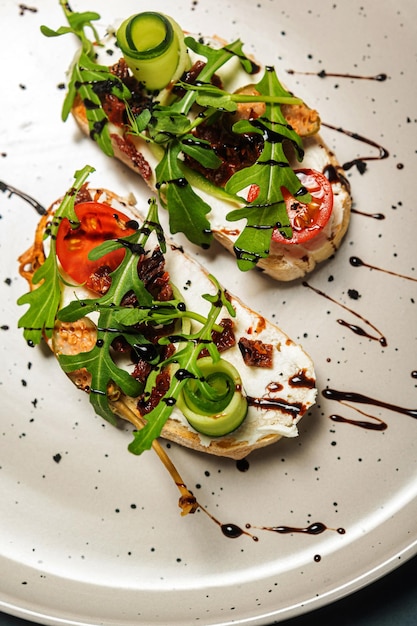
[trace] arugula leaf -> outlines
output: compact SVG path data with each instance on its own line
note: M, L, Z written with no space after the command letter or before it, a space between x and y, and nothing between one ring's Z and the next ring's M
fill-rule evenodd
M114 152L112 146L108 126L108 117L102 106L99 95L102 90L124 100L130 97L130 92L121 80L108 71L106 66L99 65L90 59L84 51L80 54L78 62L74 65L67 95L63 105L62 118L64 122L70 113L75 98L77 94L84 103L91 136L107 156L113 156Z
M56 235L62 219L66 217L73 223L77 223L77 217L74 210L76 195L86 180L89 174L95 169L88 165L76 172L74 184L64 197L62 202L56 211L46 233L50 241L49 253L44 262L35 272L32 279L33 289L19 298L17 302L18 305L29 304L29 308L18 321L18 327L24 329L24 337L30 345L38 344L41 340L42 336L51 337L54 327L55 319L61 299L61 279L56 259Z
M220 166L222 162L220 158L216 154L211 145L208 141L196 139L191 133L183 137L181 141L181 148L183 152L197 161L205 167L210 169L214 169Z
M179 369L187 372L189 376L202 377L198 362L202 346L207 348L214 363L221 359L218 350L212 339L212 332L221 309L225 306L231 316L235 316L235 312L224 291L214 277L210 274L209 278L217 288L216 295L205 294L202 297L211 303L210 310L200 329L195 333L188 335L184 335L185 345L171 357L161 363L147 382L146 389L150 391L157 374L164 368L173 363L177 364ZM134 439L129 446L129 452L139 455L146 450L151 448L153 441L160 436L163 427L170 416L187 379L173 374L169 389L154 409L146 415L147 422L142 429L134 433Z
M152 301L150 305L130 308L131 307L122 307L115 310L114 319L124 326L132 326L146 323L160 326L170 325L174 319L188 317L188 313L180 312L184 305L182 300L174 299L166 302Z
M134 115L128 101L125 102L126 111L130 126L127 131L128 134L133 135L139 136L143 135L144 141L148 138L143 134L147 127L150 121L151 117L151 113L150 109L146 108L142 110L140 114Z
M159 106L155 106L152 110L150 118L146 128L148 136L152 141L158 144L169 144L170 141L188 133L191 126L190 121L184 113L174 111L169 107Z
M17 302L18 305L29 304L29 308L23 316L18 320L18 327L24 329L24 337L31 346L39 343L44 332L47 337L52 336L55 320L55 316L59 306L61 297L61 292L59 274L55 259L55 251L51 248L50 253L43 263L34 274L32 281L34 289L20 297Z
M131 96L130 91L120 79L110 72L108 67L96 63L96 53L94 46L101 45L97 31L91 22L100 19L100 14L93 12L73 12L65 0L59 0L68 21L70 27L62 27L55 31L44 25L41 26L41 32L48 37L54 37L70 33L76 35L81 43L81 50L73 64L66 97L64 101L61 115L64 122L67 119L75 100L78 95L85 105L87 119L91 138L95 140L106 155L113 156L114 152L112 147L108 125L108 116L101 104L99 93L110 93L123 100L128 100ZM94 41L90 41L86 33L87 27L93 31Z
M70 33L76 33L79 37L83 44L83 46L89 53L93 51L93 44L84 33L84 29L88 27L92 30L94 38L94 43L99 43L99 36L92 22L100 19L100 15L95 12L74 12L68 8L68 3L64 0L60 0L61 7L64 9L69 25L68 27L61 27L56 30L54 30L44 25L41 26L41 33L48 37L55 37Z
M145 254L145 244L153 229L160 233L157 238L161 239L156 203L154 199L150 205L148 216L142 228L125 239L106 242L95 248L89 256L98 258L110 250L123 245L127 250L122 262L115 271L110 274L112 280L109 290L102 296L91 299L77 299L58 311L57 318L64 322L73 322L91 313L98 314L96 343L90 351L72 355L59 355L58 359L63 370L68 373L84 367L91 375L89 399L96 413L111 423L116 423L109 391L118 388L131 397L137 397L141 392L150 393L159 372L173 362L196 376L201 376L197 361L203 345L208 349L214 363L219 359L219 353L211 337L212 330L222 330L216 321L222 306L226 307L231 315L235 315L234 309L215 279L210 277L217 288L217 294L201 296L212 304L208 317L187 310L183 301L176 299L166 302L154 301L144 284L139 278L137 270L138 258L137 253ZM177 338L184 345L169 358L158 364L154 358L154 368L146 383L145 389L123 367L119 367L112 358L112 341L118 336L122 336L134 348L149 343L137 328L137 324L162 326L172 324L173 320L187 318L197 321L201 326L200 330L191 334L178 333ZM133 451L137 454L151 446L154 439L158 437L175 404L169 398L177 398L184 383L173 377L169 393L147 417L147 426L134 438ZM134 291L139 307L122 307L122 300L128 291ZM172 340L163 337L158 341L162 345Z
M70 9L69 5L67 0L59 0L59 2L64 11L66 15L71 28L77 31L79 30L81 31L86 24L91 28L96 42L98 40L98 35L96 30L92 22L100 19L100 15L98 13L89 11L83 12L75 12Z
M64 372L68 373L84 367L91 375L91 383L89 393L89 399L96 413L114 425L117 421L110 407L107 391L111 382L115 384L128 395L134 397L138 395L142 389L140 383L125 370L116 365L111 355L111 344L114 338L113 316L111 309L101 309L96 343L92 350L74 355L58 355L60 365ZM121 328L119 334L124 334Z
M147 291L137 272L138 254L144 253L144 246L151 233L155 231L159 240L164 243L157 214L156 202L152 199L147 218L140 229L125 239L105 242L92 251L89 258L99 258L111 249L122 246L126 248L126 253L121 263L111 274L111 284L106 294L97 298L75 300L57 312L57 318L64 322L73 322L93 312L98 312L97 331L97 340L95 345L90 351L73 355L58 355L61 368L68 373L84 367L91 375L90 401L96 413L114 424L115 419L108 396L108 390L111 385L116 385L127 395L136 397L144 387L122 367L117 366L111 355L111 345L116 336L122 336L132 345L147 342L139 331L130 329L118 319L117 315L124 297L129 291L133 291L140 305L140 311L151 311L154 304L151 294ZM134 309L125 309L130 312Z
M286 92L281 95L271 95L267 94L258 96L240 93L230 93L212 84L201 84L200 80L197 84L191 84L180 81L179 83L184 90L196 92L196 103L203 107L212 107L230 112L235 112L238 107L238 103L242 103L265 102L277 104L302 104L302 100L292 96Z
M290 225L282 192L282 187L286 188L292 195L296 195L300 202L308 202L312 199L300 182L290 165L284 149L285 144L291 144L299 161L301 161L304 153L301 138L287 123L280 107L267 101L265 115L254 120L237 122L234 126L234 132L256 132L262 134L264 141L262 153L258 159L252 166L236 172L226 184L226 191L236 195L250 185L258 185L259 193L255 200L238 209L228 213L226 217L229 221L246 220L246 225L235 243L234 248L239 268L243 271L251 270L260 259L268 257L273 229L278 228L289 239L292 235L292 230ZM273 68L268 67L256 88L261 94L279 97L288 93L281 85Z
M253 71L253 62L247 57L243 51L243 42L239 39L220 48L214 48L201 42L190 36L186 36L185 41L186 45L195 53L206 58L207 62L198 76L199 83L205 83L209 82L215 73L233 57L237 57L243 69L250 75ZM183 99L187 102L188 110L190 109L194 101L195 95L186 94ZM183 102L182 107L185 107Z
M156 175L158 182L159 195L161 203L169 212L170 222L170 229L172 233L185 232L189 240L197 245L208 248L212 239L212 234L209 220L204 216L211 211L210 207L194 190L184 175L179 163L179 157L182 147L180 142L171 140L162 159L156 167Z
M268 257L273 229L278 228L288 238L292 233L281 189L285 187L302 201L308 202L310 198L289 165L283 145L291 144L298 160L302 160L303 150L301 138L287 123L281 110L281 104L301 104L301 100L292 96L280 83L273 67L267 67L261 80L255 86L260 96L237 93L232 94L211 84L212 77L232 59L237 59L247 74L252 74L258 69L243 51L243 42L239 39L222 47L214 48L190 36L184 38L186 46L196 54L206 59L194 85L179 81L177 86L183 88L183 95L176 95L174 90L155 94L149 94L149 105L136 116L130 106L131 93L107 68L97 63L94 48L99 42L93 23L99 16L93 12L73 13L64 0L59 0L70 25L55 31L42 27L45 36L55 36L72 32L81 40L81 51L75 64L63 110L64 120L69 113L77 93L86 105L91 136L107 155L113 154L107 123L108 119L101 102L100 84L125 103L129 124L125 131L153 144L159 160L155 173L160 202L168 213L171 233L183 232L188 239L197 245L208 247L213 239L210 224L210 207L199 194L200 190L242 206L228 213L225 218L231 222L242 219L247 222L235 245L238 267L244 271L253 268L259 260ZM208 148L203 141L197 143L191 134L198 125L225 111L232 112L236 110L238 102L264 102L266 107L265 116L256 120L238 122L232 127L235 133L260 133L264 140L263 151L256 164L234 173L224 189L216 188L184 165L184 155L188 155L207 168L217 168L220 162L214 151ZM245 205L241 192L251 184L256 185L261 189L258 197ZM198 116L191 115L192 107L196 104L203 109ZM88 28L93 30L94 42L89 41L86 32Z

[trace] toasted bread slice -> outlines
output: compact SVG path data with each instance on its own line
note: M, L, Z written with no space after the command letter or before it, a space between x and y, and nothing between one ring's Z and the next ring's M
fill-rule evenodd
M219 317L222 321L229 320L233 330L233 341L229 341L221 356L237 369L241 377L243 392L248 401L248 412L242 424L234 431L224 436L212 437L199 433L192 427L179 409L175 406L161 433L163 437L194 450L240 460L254 450L273 443L283 437L293 437L298 435L297 423L315 402L316 394L314 366L311 359L301 346L292 341L282 330L246 305L238 298L228 293L228 297L237 315L232 318L224 306ZM201 297L206 293L213 293L213 284L204 268L191 258L180 248L171 242L167 247L165 255L165 269L188 309L203 315L207 314L207 301ZM73 322L61 322L57 320L49 345L56 355L88 352L95 344L97 338L94 314ZM32 288L36 287L32 282L33 271L43 263L45 257L42 248L43 236L49 220L59 205L59 200L51 206L47 218L42 218L32 247L20 257L21 272ZM106 204L141 223L143 216L137 209L133 198L123 199L104 189L83 189L82 200L90 199ZM112 395L109 391L110 404L114 413L138 426L146 415L141 414L137 398L127 396L119 390ZM62 307L75 299L97 296L83 287L74 287L69 278L62 286ZM68 375L81 390L89 391L90 377L88 370L80 369ZM256 354L267 353L268 359L245 360L248 345Z
M348 228L352 202L349 183L344 175L343 169L318 132L320 121L318 113L304 105L283 105L283 112L288 122L302 137L304 152L303 161L291 164L296 168L313 169L325 174L330 180L334 197L334 202L332 214L328 222L318 235L305 244L283 244L272 241L268 256L258 261L258 267L273 278L280 281L291 281L302 277L313 270L317 264L331 257L337 250ZM157 192L155 170L159 161L151 145L141 137L126 133L122 126L109 123L112 147L115 157L141 176L152 190ZM245 219L233 223L226 220L226 215L233 207L230 203L201 189L197 191L212 209L208 216L214 237L231 253L235 255L234 246L246 223ZM251 89L251 85L244 84L248 79L236 59L230 62L223 76L222 69L219 74L227 90L234 90L246 93ZM72 114L83 133L91 135L84 104L78 96L72 108ZM252 107L247 104L241 106L236 115L244 116L261 114L259 103ZM215 47L225 43L216 38L205 37L205 42ZM193 53L189 52L193 60Z

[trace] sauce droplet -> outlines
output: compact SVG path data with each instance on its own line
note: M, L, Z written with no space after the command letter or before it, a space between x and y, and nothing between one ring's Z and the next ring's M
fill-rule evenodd
M249 462L245 457L244 459L240 459L236 461L236 467L239 471L244 472L248 471L250 466L249 467Z
M326 531L335 531L340 534L345 534L345 528L340 528L334 529L327 526L321 522L315 522L306 527L300 527L283 525L275 526L265 526L255 527L263 530L273 532L280 534L287 534L298 533L312 535L317 535L321 534ZM246 528L254 527L249 524L246 524Z
M221 524L221 529L224 535L229 538L237 538L241 536L244 532L240 527L234 524L228 523L230 524Z

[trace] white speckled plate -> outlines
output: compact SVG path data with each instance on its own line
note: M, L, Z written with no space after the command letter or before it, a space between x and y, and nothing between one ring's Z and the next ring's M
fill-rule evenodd
M306 532L279 533L252 527L259 540L225 538L217 525L202 513L182 518L177 507L177 491L153 453L137 458L127 452L130 433L112 428L93 415L87 398L70 385L46 350L28 348L18 330L16 300L26 287L17 272L16 258L29 244L38 216L19 196L0 192L0 386L1 393L0 484L0 609L45 624L125 626L167 624L271 624L329 603L375 580L417 552L417 415L400 409L417 409L417 270L414 178L416 170L416 72L417 6L414 1L336 0L286 2L278 0L186 0L175 11L175 18L188 30L244 39L248 50L278 70L285 83L320 111L323 122L361 135L375 146L324 126L323 134L342 162L371 155L364 174L355 166L347 171L355 201L350 230L338 254L308 278L309 286L324 292L328 298L301 284L280 285L258 273L241 276L231 257L219 250L198 256L233 291L279 323L295 340L301 340L316 362L320 392L316 408L302 420L299 440L285 441L250 457L248 471L240 472L234 462L212 458L172 446L168 452L199 499L221 522L266 527L290 526L300 530L320 521L329 529L317 536ZM46 206L68 188L75 170L90 162L96 169L91 181L122 194L132 192L145 203L149 192L136 176L102 155L93 143L81 137L72 120L63 125L59 117L64 92L58 88L76 45L70 36L48 41L38 32L41 24L57 27L65 23L57 0L33 0L24 8L9 0L0 0L2 71L0 138L0 180L27 193ZM149 8L174 13L170 0L107 2L73 0L74 10L97 10L102 13L101 28L132 12ZM321 394L324 388L366 395L376 402L343 404ZM330 418L334 416L386 425L386 430L373 430ZM355 268L350 261L353 255L367 264ZM375 338L354 333L357 325ZM388 340L385 348L377 339L381 332ZM383 160L378 145L390 154ZM385 73L386 81L369 78Z

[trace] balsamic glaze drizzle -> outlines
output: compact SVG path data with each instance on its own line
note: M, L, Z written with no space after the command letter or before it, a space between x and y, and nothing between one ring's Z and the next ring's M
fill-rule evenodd
M286 400L275 398L256 398L249 396L246 397L248 405L257 408L263 409L280 410L290 414L297 417L301 410L303 406L299 403L291 403Z
M385 347L388 345L386 337L368 320L354 310L339 302L324 292L310 285L308 282L304 281L302 284L321 296L336 304L361 320L379 335L376 337L370 334L359 326L351 324L340 319L336 320L339 324L347 327L354 333L379 342L381 346Z
M355 132L339 127L334 126L330 124L322 122L321 125L346 135L352 138L368 145L376 148L379 153L377 156L361 156L343 164L342 167L345 172L355 166L356 166L361 174L366 170L366 165L365 161L382 160L388 158L389 154L388 150L381 145L372 140L365 137Z
M366 169L366 161L377 160L381 160L387 158L389 154L388 150L381 145L372 140L358 134L358 133L341 128L321 121L321 125L346 135L361 142L376 148L379 152L379 156L364 156L356 158L343 164L342 168L346 171L356 166L359 172L363 174ZM298 71L290 69L286 73L293 75L293 74L314 75L321 78L334 77L361 80L371 80L379 82L385 82L388 78L387 73L381 73L374 75L367 76L344 73L330 73L324 70L318 72ZM381 214L371 215L377 219L385 219Z
M385 215L381 213L369 213L361 211L355 208L351 208L351 213L353 213L378 220L382 220L381 221L385 219Z
M291 75L297 74L304 75L311 75L316 76L321 78L332 77L345 78L349 79L364 80L370 80L380 82L385 82L388 78L387 73L382 73L375 75L366 76L362 75L357 75L345 73L339 73L327 72L326 70L322 70L318 72L298 71L290 69L286 72Z
M266 526L256 527L260 529L273 532L280 534L288 534L297 533L313 535L317 535L321 534L327 530L334 530L340 534L345 534L345 529L343 528L331 529L321 522L315 522L306 527L299 527L279 525L280 526L272 526L270 527ZM251 524L246 524L246 528L252 528Z
M183 177L172 179L161 181L157 183L156 184L156 188L159 189L164 185L169 184L173 184L178 187L180 188L184 188L185 187L189 184L187 179Z
M408 280L412 281L417 282L417 277L413 277L408 275L405 275L398 273L366 263L356 256L352 256L349 260L350 264L354 267L367 267L374 270L380 271L387 274Z
M329 416L332 421L336 422L347 423L364 429L371 430L375 430L382 431L387 429L388 425L382 420L374 416L370 415L368 416L375 421L374 422L362 420L357 420L351 419L337 414L333 414ZM361 411L357 411L361 413Z
M38 214L42 216L47 214L47 210L36 200L32 197L27 194L8 184L0 180L0 191L6 192L7 190L9 193L9 197L15 195L21 198L30 204L36 210Z
M365 395L354 392L349 392L332 389L324 389L322 392L323 397L343 403L350 402L352 403L367 404L387 409L391 411L407 415L412 418L417 419L417 409L412 409L406 408Z
M250 532L251 529L273 532L280 534L291 534L296 533L312 535L319 535L326 531L334 531L340 534L345 534L345 529L340 527L336 529L329 527L321 522L315 522L306 527L299 527L282 525L272 526L258 526L246 523L244 528L234 523L222 523L217 519L205 508L198 504L198 506L214 523L218 525L224 536L230 539L235 539L245 535L249 537L255 542L259 542L259 537Z

